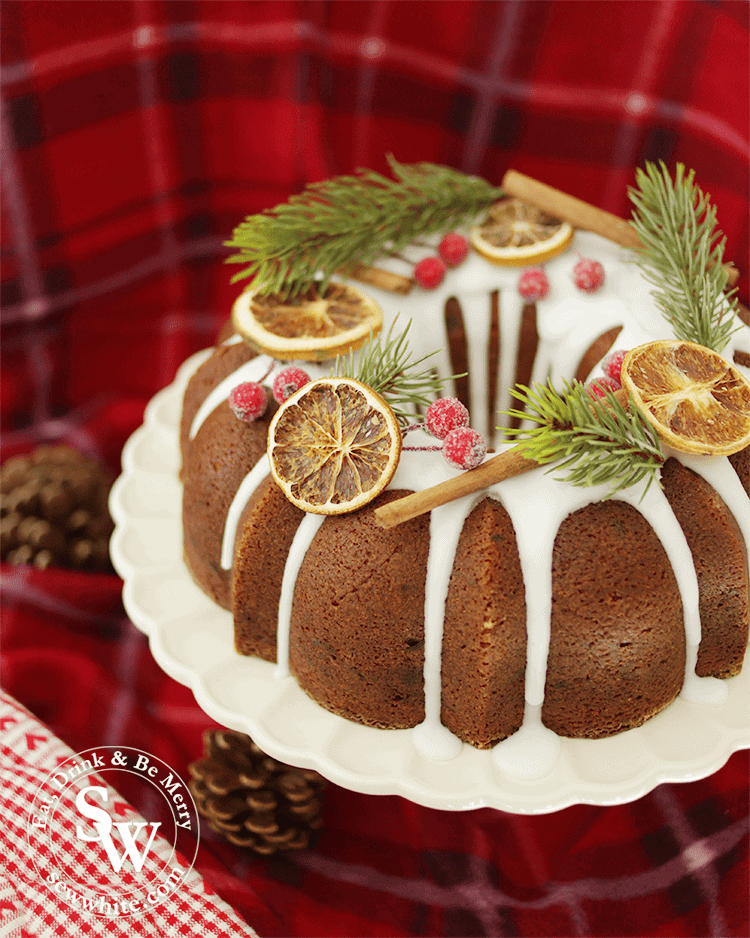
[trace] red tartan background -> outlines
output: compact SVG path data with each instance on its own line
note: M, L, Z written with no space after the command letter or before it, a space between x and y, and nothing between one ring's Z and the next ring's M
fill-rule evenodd
M385 156L447 163L497 182L510 166L622 215L629 212L626 189L643 160L683 161L715 200L729 256L741 268L740 299L748 300L749 8L745 1L405 0L230 2L143 0L32 2L3 1L2 16L3 189L1 426L4 458L46 439L64 439L118 466L121 447L141 418L144 405L189 354L211 342L235 295L221 245L242 218L285 199L305 183L362 167L386 170ZM284 860L252 860L206 834L197 867L262 935L748 935L748 758L743 752L709 780L662 788L633 805L605 809L580 806L546 817L522 818L487 810L455 815L330 788L326 796L326 827L315 849ZM2 684L75 749L115 743L144 747L181 771L200 752L200 732L208 723L187 691L162 674L119 606L119 580L54 572L15 572L4 581Z

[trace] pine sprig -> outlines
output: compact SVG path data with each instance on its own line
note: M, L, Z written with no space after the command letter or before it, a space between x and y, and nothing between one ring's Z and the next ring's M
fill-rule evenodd
M628 192L636 210L632 222L645 246L638 253L637 262L647 280L656 288L651 292L672 327L677 338L698 343L720 353L737 327L735 320L737 305L733 290L726 293L728 274L723 262L725 239L717 229L715 208L694 182L693 170L686 174L683 164L677 164L673 183L665 164L647 164L644 170L637 170L638 189Z
M363 170L354 176L341 176L311 185L285 203L260 214L247 217L235 230L227 246L239 249L225 262L246 265L231 281L253 277L262 293L280 292L288 295L302 291L323 274L322 290L335 271L344 272L357 263L369 265L384 251L399 251L417 237L449 229L478 214L502 194L502 190L477 177L469 176L449 167L424 162L410 165L402 164L388 157L394 180L370 170Z
M524 410L515 409L505 412L509 416L532 421L536 426L515 428L504 431L517 439L522 455L541 464L556 463L555 469L568 469L562 479L576 486L609 485L611 489L609 495L647 479L645 494L666 459L654 430L638 410L631 405L623 407L612 391L607 390L605 398L597 399L592 397L588 388L579 382L572 386L565 382L562 395L550 383L529 388L519 384L510 393L526 406Z
M362 349L357 363L352 355L337 358L335 376L355 379L371 388L386 398L400 424L405 426L412 422L420 407L425 408L440 394L445 383L452 378L440 379L432 367L417 372L417 368L438 352L432 352L412 362L408 341L408 334L411 324L411 319L405 329L394 337L393 332L399 318L395 319L384 339L381 334L369 341Z

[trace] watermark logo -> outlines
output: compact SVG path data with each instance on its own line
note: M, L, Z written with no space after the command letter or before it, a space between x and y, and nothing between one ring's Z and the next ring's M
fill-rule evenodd
M58 899L73 908L111 919L142 914L154 909L179 889L194 864L199 842L198 812L187 784L169 766L152 755L129 747L100 747L73 755L49 774L36 793L28 819L28 836L37 872Z

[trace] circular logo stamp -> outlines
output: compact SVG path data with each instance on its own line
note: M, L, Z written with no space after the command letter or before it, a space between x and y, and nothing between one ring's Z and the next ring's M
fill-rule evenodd
M71 756L48 775L36 793L28 818L27 834L37 872L58 900L75 909L106 918L120 918L149 912L178 890L195 862L199 844L198 812L188 787L176 772L155 756L131 747L97 747Z

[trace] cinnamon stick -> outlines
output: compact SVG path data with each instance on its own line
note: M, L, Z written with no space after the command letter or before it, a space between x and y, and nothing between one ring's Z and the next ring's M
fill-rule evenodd
M487 460L477 467L422 491L414 493L379 507L375 512L375 520L379 527L389 528L395 526L463 496L475 493L496 483L523 473L537 467L539 463L521 456L518 445Z
M630 223L622 218L576 198L514 170L507 170L500 185L506 193L530 204L578 228L595 233L625 247L632 248L640 247L642 243L636 231Z
M375 518L377 525L388 529L442 505L538 467L540 464L521 455L520 447L517 445L491 458L477 467L436 485L393 501L376 509ZM613 393L622 408L628 407L628 394L622 387ZM595 401L608 407L604 397Z
M624 219L511 169L506 172L502 180L501 186L505 192L557 217L577 228L595 233L624 247L634 249L642 246L641 239L632 224ZM731 264L725 264L728 276L728 285L733 287L739 276L739 271Z
M387 291L405 295L409 293L413 285L413 281L411 279L381 268L371 267L362 264L358 264L353 267L340 272L344 275Z

